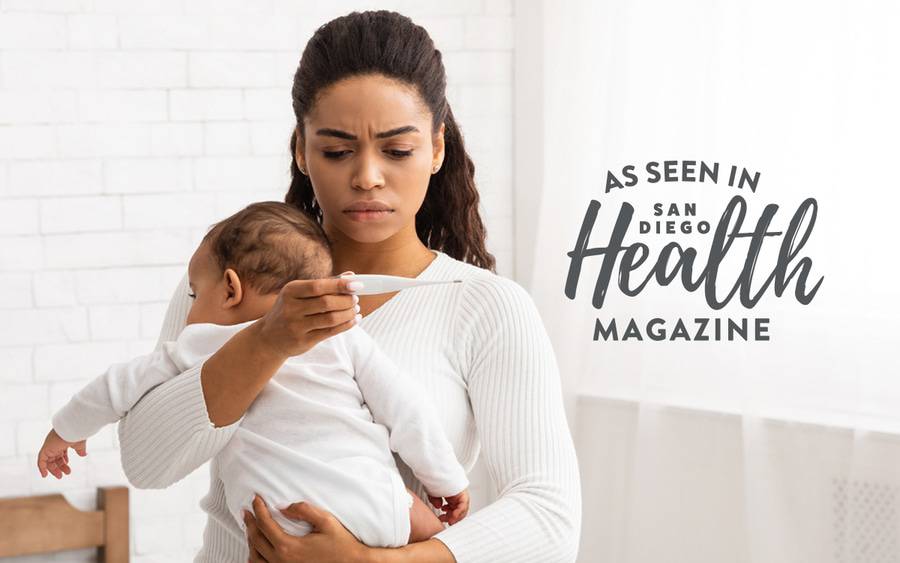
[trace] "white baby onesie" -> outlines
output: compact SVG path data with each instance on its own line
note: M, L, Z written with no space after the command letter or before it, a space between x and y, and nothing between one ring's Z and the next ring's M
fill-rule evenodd
M390 451L397 452L432 496L453 496L469 486L466 475L417 381L403 373L377 346L366 332L357 326L317 344L306 353L287 359L246 412L234 436L220 453L219 466L228 508L243 530L242 509L249 509L255 492L267 502L273 517L289 533L302 536L310 530L308 524L285 517L276 509L304 499L331 512L361 541L370 546L396 547L408 543L410 499ZM232 336L255 321L230 326L202 323L187 325L175 342L167 342L155 352L112 367L81 390L53 418L53 428L66 441L78 441L96 433L103 425L117 421L151 388L208 358Z

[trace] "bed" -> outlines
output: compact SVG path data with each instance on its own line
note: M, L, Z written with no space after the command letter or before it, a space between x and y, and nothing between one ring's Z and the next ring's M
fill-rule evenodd
M94 547L98 549L98 561L108 563L129 562L129 491L126 486L98 488L96 511L82 511L72 507L62 494L0 499L0 557L37 554Z

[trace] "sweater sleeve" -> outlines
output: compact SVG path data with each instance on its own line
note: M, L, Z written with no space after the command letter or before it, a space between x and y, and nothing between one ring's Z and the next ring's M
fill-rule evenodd
M244 417L227 426L217 428L210 420L202 390L200 376L205 360L154 388L144 395L119 423L118 431L123 469L130 483L139 488L164 488L180 480L217 454L231 438ZM185 326L190 304L188 278L186 272L177 287L168 307L156 350L160 350L166 341L175 340Z
M179 370L170 357L167 349L163 348L125 362L113 364L102 374L93 380L72 397L68 403L55 413L52 419L53 428L65 441L74 442L85 439L95 434L104 426L115 422L122 418L147 391L176 375Z
M447 546L458 563L481 562L570 562L576 559L581 525L581 501L580 478L575 450L565 415L558 368L551 343L532 299L522 287L507 278L493 276L467 280L460 301L455 330L461 350L460 364L466 373L468 392L482 453L490 476L499 494L495 501L434 536Z
M426 399L426 394L415 380L398 367L361 328L356 328L347 341L353 348L351 355L354 359L356 381L375 421L385 426L389 432L389 442L391 450L399 454L431 496L445 497L455 495L466 489L469 484L465 469L460 465L440 423Z

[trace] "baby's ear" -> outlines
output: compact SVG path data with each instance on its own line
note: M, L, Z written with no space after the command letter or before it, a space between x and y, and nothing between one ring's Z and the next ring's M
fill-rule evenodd
M225 284L226 294L226 298L223 305L226 308L237 306L241 303L243 296L243 290L240 278L232 268L227 268L223 274L223 283Z

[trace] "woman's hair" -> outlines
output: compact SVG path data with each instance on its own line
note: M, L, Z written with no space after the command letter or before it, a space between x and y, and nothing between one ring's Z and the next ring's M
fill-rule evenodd
M304 121L322 90L345 78L366 75L381 75L412 87L422 98L433 116L432 131L437 133L441 123L445 123L445 158L439 171L431 176L426 196L415 218L416 231L423 244L460 260L494 271L496 258L485 249L485 229L478 210L479 198L474 179L474 164L466 152L462 135L445 95L446 77L441 54L424 28L399 13L381 10L351 13L333 20L320 27L306 45L294 78L292 94L297 126L290 140L292 184L284 199L321 223L322 211L315 200L312 185L308 177L300 172L296 163L297 129L302 133Z
M332 263L330 243L320 225L295 207L278 201L265 201L252 204L212 226L201 242L209 244L210 251L221 272L228 268L234 269L242 283L246 283L264 295L277 292L291 280L324 278L332 275Z

